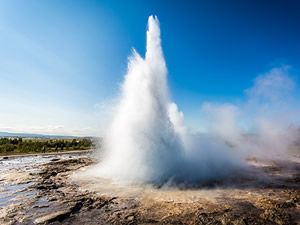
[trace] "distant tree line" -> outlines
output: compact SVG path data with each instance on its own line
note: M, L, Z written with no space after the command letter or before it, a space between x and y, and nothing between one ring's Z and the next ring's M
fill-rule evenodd
M90 149L95 147L95 141L91 138L66 139L49 139L51 140L45 139L33 139L11 138L0 138L0 153L35 153L42 152L42 149L45 145L46 149L46 152L51 152L55 151L55 147L57 146L59 151L60 151L62 145L64 150L79 150Z

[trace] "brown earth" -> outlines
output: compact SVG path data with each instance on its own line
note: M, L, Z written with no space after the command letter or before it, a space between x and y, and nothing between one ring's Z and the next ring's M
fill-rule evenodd
M239 184L214 187L204 187L196 189L164 189L150 188L138 189L128 194L120 194L120 192L101 192L101 189L90 188L89 179L77 181L71 178L75 171L93 164L95 160L88 158L68 159L62 160L57 158L45 164L38 166L35 172L24 172L12 171L6 174L17 173L13 176L20 177L17 181L6 176L0 177L0 182L16 182L13 184L32 184L23 190L34 193L33 197L18 195L16 203L0 208L0 224L136 224L270 224L300 224L300 164L296 162L272 162L259 168L270 178L264 180L252 178L248 181L241 179ZM259 163L255 159L253 163Z

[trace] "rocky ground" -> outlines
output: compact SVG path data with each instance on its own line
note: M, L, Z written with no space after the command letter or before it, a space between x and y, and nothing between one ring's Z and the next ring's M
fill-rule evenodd
M81 179L77 180L73 178L74 172L87 167L96 162L91 157L63 158L53 158L30 169L28 167L13 169L1 172L0 179L2 191L0 198L0 224L140 224L300 224L300 166L298 162L287 161L270 162L260 167L269 179L262 180L253 178L245 184L246 180L240 180L240 185L229 186L228 184L220 187L183 190L175 189L138 188L134 191L125 194L111 190L92 188L90 179ZM259 164L258 160L253 160L254 166Z

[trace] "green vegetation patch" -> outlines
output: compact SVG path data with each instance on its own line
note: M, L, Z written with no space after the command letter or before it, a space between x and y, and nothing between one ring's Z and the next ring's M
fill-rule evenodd
M6 154L29 153L35 153L42 152L44 147L46 152L55 152L57 147L57 151L72 150L84 150L94 148L96 142L94 139L90 138L63 139L37 139L15 138L0 138L0 154Z

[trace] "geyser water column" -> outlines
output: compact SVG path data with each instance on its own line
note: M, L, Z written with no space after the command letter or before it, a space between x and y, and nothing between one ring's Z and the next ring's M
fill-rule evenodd
M104 155L98 167L94 170L98 176L112 179L116 181L131 183L146 183L161 184L166 182L174 184L183 183L188 184L204 184L225 177L234 175L233 171L238 167L241 172L240 161L230 153L228 145L213 135L196 135L188 131L183 124L183 113L179 113L176 104L169 102L167 82L167 70L162 50L161 44L159 22L156 17L150 16L148 22L146 55L144 60L134 49L132 55L129 59L128 70L121 88L121 95L109 129L104 140Z
M167 70L161 46L159 22L157 17L150 16L148 20L147 41L147 47L145 60L134 50L132 56L129 58L128 69L121 91L121 98L110 128L104 142L105 153L99 172L103 176L127 182L135 182L139 183L150 182L161 182L169 178L173 174L176 169L176 164L180 163L182 151L182 145L168 116L168 105L169 101L167 83L166 78L167 74Z

